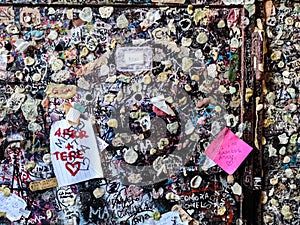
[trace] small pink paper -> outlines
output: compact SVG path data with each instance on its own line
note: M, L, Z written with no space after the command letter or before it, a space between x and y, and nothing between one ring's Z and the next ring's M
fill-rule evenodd
M226 126L217 136L208 147L205 152L207 156L215 162L219 166L225 171L229 174L233 174L248 155L252 150L253 148L246 143L237 136L230 130Z

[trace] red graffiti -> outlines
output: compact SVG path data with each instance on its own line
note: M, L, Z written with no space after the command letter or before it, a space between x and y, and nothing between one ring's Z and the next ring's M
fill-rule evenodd
M59 137L70 138L74 139L77 138L81 139L86 138L90 137L88 136L86 131L85 130L81 130L77 132L76 130L72 129L64 129L58 128L55 133L54 135Z
M76 159L82 159L84 158L83 151L81 150L76 150L78 151L73 151L65 152L67 151L61 152L57 152L59 151L52 153L55 155L56 159L57 160L68 161L66 160L71 161L72 161Z
M52 89L52 94L59 94L63 95L73 92L73 90L74 88L59 89L55 87Z

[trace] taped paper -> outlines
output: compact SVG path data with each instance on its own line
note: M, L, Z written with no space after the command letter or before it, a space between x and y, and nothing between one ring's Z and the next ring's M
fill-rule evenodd
M71 127L67 120L62 120L57 122L52 125L50 133L50 149L52 162L59 187L69 185L88 180L96 178L103 178L103 173L100 160L100 157L96 140L91 122L87 120L81 119L79 124Z

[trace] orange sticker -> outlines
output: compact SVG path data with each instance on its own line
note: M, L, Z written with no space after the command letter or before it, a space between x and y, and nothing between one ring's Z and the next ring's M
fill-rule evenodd
M39 181L31 182L29 186L30 190L33 191L43 190L56 187L58 186L57 179L55 178L50 178L48 179Z

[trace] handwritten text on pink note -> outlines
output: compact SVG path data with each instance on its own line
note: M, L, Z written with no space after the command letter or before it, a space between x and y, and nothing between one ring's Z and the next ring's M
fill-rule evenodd
M247 144L226 127L217 135L217 136L208 147L205 152L207 156L211 159L225 171L229 174L233 174L248 155L252 151L252 147Z

